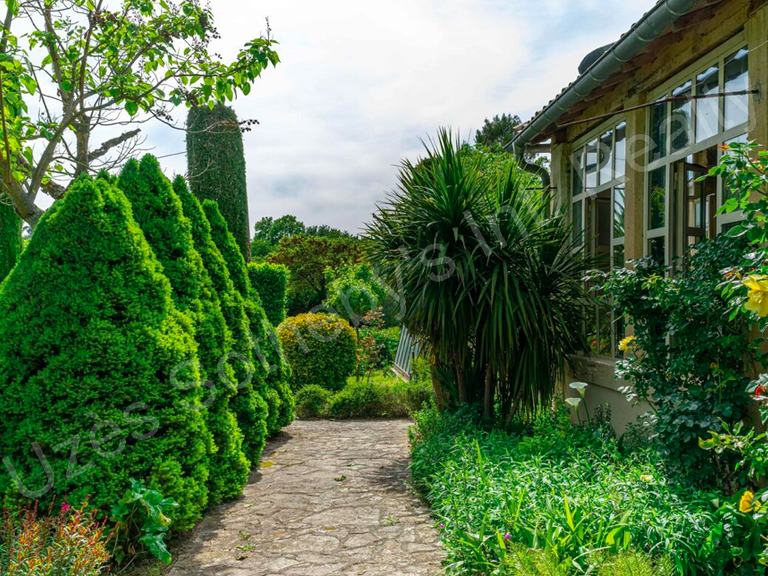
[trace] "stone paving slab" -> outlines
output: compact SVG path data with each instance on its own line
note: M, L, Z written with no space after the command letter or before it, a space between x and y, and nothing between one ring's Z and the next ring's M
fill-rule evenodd
M215 507L208 513L191 540L179 549L170 576L432 576L441 572L442 554L439 547L439 539L428 510L407 486L409 455L406 420L377 420L373 421L297 421L285 430L281 437L268 443L262 458L262 467L253 474L240 500Z

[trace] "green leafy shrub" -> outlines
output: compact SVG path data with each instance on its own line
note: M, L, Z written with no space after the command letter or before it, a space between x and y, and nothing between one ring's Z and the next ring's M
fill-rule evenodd
M285 266L277 264L261 263L249 263L248 268L251 283L260 295L262 304L269 321L276 327L285 319L287 291L290 275L289 269Z
M371 267L366 262L336 269L328 267L325 272L328 296L324 304L356 328L360 327L366 314L372 310L376 310L383 306L386 296L386 290L374 279Z
M399 343L400 335L400 327L381 328L365 327L359 329L359 340L371 337L379 351L376 361L376 365L372 368L382 370L389 369L393 366ZM364 362L361 367L361 372L367 372L370 367Z
M210 502L217 503L243 486L248 474L240 437L229 409L230 399L237 391L227 373L223 379L218 376L218 364L231 350L231 337L212 281L194 241L190 219L185 216L180 195L189 194L183 179L176 179L175 186L165 178L157 161L152 155L145 155L139 164L135 159L127 162L118 180L118 184L130 201L137 221L170 282L176 307L189 316L197 344L201 378L208 386L206 422L215 444L210 449L211 464L209 482Z
M619 554L635 551L668 557L678 574L720 574L733 567L724 525L711 501L712 495L687 485L670 484L654 452L628 457L621 456L616 441L593 427L576 427L571 424L569 412L561 406L555 414L545 411L531 421L512 422L512 433L490 428L473 408L464 408L454 413L442 413L433 408L417 413L411 440L413 448L411 469L416 486L425 494L439 520L450 573L494 573L504 564L507 547L514 544L545 551L583 571L590 569L593 556L604 555L602 563L609 563ZM666 566L667 560L661 559L656 567Z
M344 319L326 314L304 314L288 318L278 327L278 333L285 355L293 373L292 382L295 390L311 384L316 384L330 390L338 390L343 387L347 378L355 371L357 337L351 326Z
M317 418L327 415L327 407L333 393L320 386L316 385L308 385L301 388L296 394L296 410L299 416L303 418Z
M120 499L134 477L179 503L171 516L176 530L190 529L207 505L208 447L211 443L200 405L200 378L195 363L195 343L187 330L185 317L173 307L170 284L133 216L129 202L121 191L104 180L92 181L83 177L43 216L22 256L0 290L0 385L4 391L0 401L4 422L0 436L0 451L6 458L6 468L0 476L0 492L12 501L23 495L37 499L54 487L75 504L89 500L100 510L106 510ZM74 448L78 474L69 473Z
M206 106L194 106L189 109L187 121L187 152L188 170L192 192L198 199L216 201L241 253L246 259L250 261L250 234L248 222L248 205L245 161L242 136L237 116L233 109L223 104L218 104L211 109Z
M172 520L166 515L178 504L172 499L163 497L159 491L150 489L138 481L131 479L129 488L119 502L111 509L111 519L116 524L111 540L115 560L120 564L126 558L132 560L145 551L169 565L172 559L164 540Z
M749 245L743 236L720 235L716 239L699 242L684 260L684 269L671 277L664 277L665 270L648 259L637 262L631 269L617 269L599 276L604 296L635 330L634 337L626 341L627 349L626 357L617 363L616 374L632 384L629 394L634 398L652 401L656 444L665 457L669 469L703 485L719 481L724 489L734 491L739 479L734 476L734 457L702 451L697 442L711 431L722 432L722 423L732 424L744 418L749 398L745 390L749 382L745 375L750 364L763 365L766 357L760 351L760 341L750 338L748 323L729 321L730 304L720 294L723 270L743 259Z
M381 416L384 411L387 399L384 388L366 381L348 383L343 389L332 396L328 408L328 415L334 418L369 418Z
M231 293L234 302L233 309L230 314L233 324L230 328L235 339L234 350L237 354L235 365L238 391L231 404L237 415L238 423L243 434L243 443L246 454L253 464L257 463L262 452L267 434L267 419L269 408L264 399L267 390L265 370L260 362L253 362L251 331L261 329L260 322L254 325L251 321L251 317L254 313L255 305L249 298L250 287L243 257L232 234L228 230L226 222L215 201L206 200L201 203L210 226L212 239L222 257L229 279L227 290L232 285Z
M431 369L429 361L422 356L417 356L412 359L410 366L411 380L417 382L431 382Z
M207 410L221 416L215 423L209 415L210 425L218 451L214 458L220 462L220 466L210 479L210 488L212 501L235 498L241 494L252 465L246 456L243 446L243 435L238 424L237 409L242 410L247 399L242 393L237 404L231 399L238 394L236 382L245 382L248 377L247 367L233 353L243 355L249 351L248 322L243 301L234 288L224 259L212 238L210 225L199 201L191 194L183 177L177 177L172 184L181 201L184 214L189 220L194 244L201 257L204 268L211 280L212 292L219 302L226 325L219 358L231 358L218 369L217 397Z
M0 532L0 572L5 576L98 576L107 573L110 556L107 546L108 535L102 522L97 519L94 511L88 512L86 503L76 510L64 504L57 513L39 516L36 508L17 514L12 514L8 508L4 508Z

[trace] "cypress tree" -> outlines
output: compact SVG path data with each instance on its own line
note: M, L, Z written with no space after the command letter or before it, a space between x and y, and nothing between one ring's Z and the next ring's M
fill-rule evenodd
M217 314L215 323L207 323L216 330L206 334L198 330L198 339L207 341L208 361L203 361L203 345L200 346L200 357L203 364L209 367L209 376L217 392L213 401L208 407L208 426L213 436L217 451L211 456L211 471L209 486L211 502L215 503L221 500L235 498L240 495L246 483L251 466L243 450L243 438L235 415L230 407L231 398L237 394L234 371L230 363L224 363L218 368L220 360L229 356L233 349L234 341L229 325L233 300L226 290L226 279L222 282L220 278L222 273L227 274L223 259L211 239L210 228L198 200L190 192L183 177L177 176L173 182L173 189L181 202L183 214L190 222L193 245L202 260L205 292ZM218 374L214 381L214 373L224 369L224 374ZM221 313L222 324L217 321Z
M246 261L250 261L250 248L246 170L242 136L239 123L234 110L220 103L212 109L205 107L194 107L190 109L187 121L187 151L189 180L192 191L201 201L206 199L216 201L230 231L235 238L237 245Z
M128 162L121 173L118 183L132 204L134 214L170 282L177 307L188 315L198 345L201 376L206 384L206 420L212 435L210 489L212 503L236 495L244 485L243 479L250 467L238 446L237 431L233 428L228 406L230 396L235 392L232 383L217 377L217 365L227 352L228 343L231 337L210 277L194 244L191 224L184 214L181 201L169 181L163 174L157 160L152 155L145 155L140 163L134 160Z
M31 498L66 494L70 503L81 503L90 493L90 503L105 512L122 497L132 477L143 481L180 505L171 513L174 530L190 529L207 504L208 434L201 409L195 342L185 327L184 315L176 310L171 295L171 286L135 219L125 194L108 182L82 176L40 220L26 250L0 290L0 407L3 418L0 445L5 465L0 474L0 492L13 501L20 493Z
M3 202L3 198L0 198L0 283L5 278L15 265L23 249L23 242L21 234L22 224L21 220L10 205Z
M269 407L268 430L271 435L278 433L282 427L293 421L294 402L286 374L287 370L280 351L274 344L277 339L271 337L271 325L267 319L257 291L251 285L245 261L236 244L233 236L228 230L227 225L215 202L207 200L203 202L203 208L209 221L214 241L222 253L235 289L243 298L249 323L251 342L258 354L254 361L258 378L263 385L260 390Z

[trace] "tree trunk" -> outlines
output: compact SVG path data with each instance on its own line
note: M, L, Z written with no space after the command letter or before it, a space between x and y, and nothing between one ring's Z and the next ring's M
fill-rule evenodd
M437 365L433 363L430 367L430 371L434 395L436 404L439 411L443 411L447 410L450 404L450 396L442 384L438 376Z
M485 385L484 408L484 415L488 420L493 419L494 415L494 398L495 386L494 371L490 363L489 364L486 370Z
M89 166L89 145L91 128L89 116L84 116L76 123L76 157L74 177L76 178L83 173L87 173Z
M459 400L461 404L467 404L469 401L464 374L464 367L460 359L458 352L454 352L455 369L457 378Z

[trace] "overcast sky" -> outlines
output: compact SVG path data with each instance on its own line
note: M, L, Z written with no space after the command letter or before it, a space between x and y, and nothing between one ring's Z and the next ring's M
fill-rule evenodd
M377 204L396 184L396 165L402 157L416 158L420 153L420 139L433 134L439 126L449 126L467 138L492 114L515 113L525 121L576 77L579 60L593 49L618 39L656 0L388 0L381 2L346 0L210 0L222 38L214 49L230 59L244 42L264 31L268 16L282 62L263 74L248 97L242 97L233 105L241 119L254 118L261 122L245 138L251 226L260 217L293 214L307 224L328 224L357 233ZM149 144L160 157L185 150L183 134L156 126L145 126ZM169 174L186 172L184 155L162 159Z

